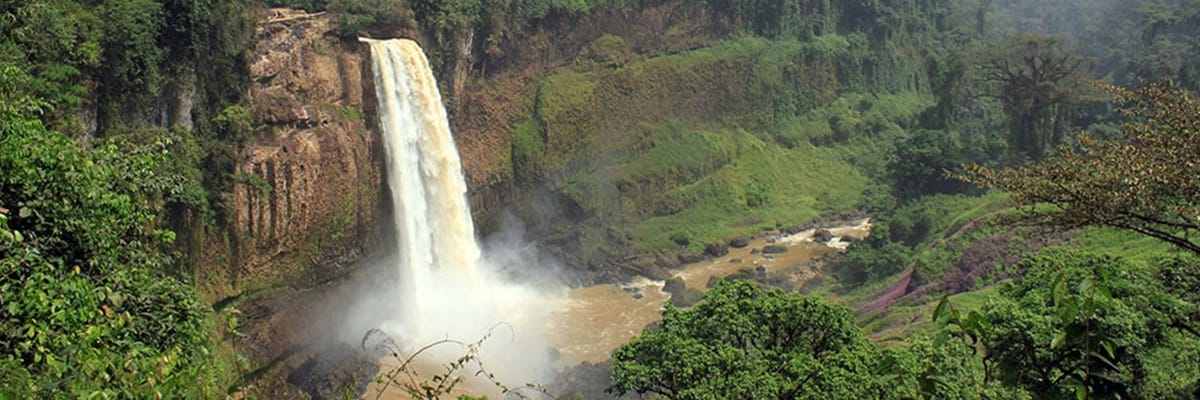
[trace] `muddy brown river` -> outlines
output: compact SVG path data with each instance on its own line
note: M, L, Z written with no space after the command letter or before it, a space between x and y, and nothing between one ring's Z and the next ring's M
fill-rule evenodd
M632 282L600 285L571 289L547 319L550 344L558 353L557 368L564 368L584 362L600 363L608 360L612 351L641 333L646 326L660 319L662 310L671 295L662 291L665 282L636 277ZM760 234L744 248L730 248L728 255L686 265L672 272L683 280L687 288L704 290L711 277L725 277L747 268L755 269L759 266L768 273L785 272L794 288L820 274L819 261L825 255L845 249L849 244L840 238L863 239L870 233L871 224L867 218L846 225L827 228L834 236L833 240L822 243L813 242L815 228L790 235ZM502 397L491 383L469 380L460 385L456 393L468 393L496 398ZM420 362L417 369L430 372L426 376L445 371L439 363ZM378 397L385 399L408 399L408 395L393 387ZM761 249L768 245L786 247L786 252L775 254L762 254ZM376 398L379 384L372 384L365 398ZM387 371L396 365L395 360L383 360L382 371Z
M662 309L671 296L661 290L663 283L640 277L630 284L607 284L571 290L557 312L553 314L551 343L560 353L560 367L587 361L595 363L606 361L613 350L641 333L644 327L660 318ZM861 240L871 232L869 220L864 219L848 225L828 228L836 239L827 243L812 242L815 229L780 237L760 235L743 248L730 248L728 255L686 265L673 275L682 278L688 288L704 290L711 277L725 277L745 268L754 268L761 265L768 273L781 271L809 265L826 254L845 249L848 244L836 238L847 237ZM802 268L791 275L793 285L797 286L820 273L816 268ZM752 254L754 249L760 249L769 244L786 247L788 251L778 254Z

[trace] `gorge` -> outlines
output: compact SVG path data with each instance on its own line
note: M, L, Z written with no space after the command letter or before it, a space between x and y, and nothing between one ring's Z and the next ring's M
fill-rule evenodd
M546 382L552 397L606 399L625 393L665 398L997 398L1195 398L1200 389L1197 181L1200 5L1196 0L911 0L877 1L785 0L13 0L0 5L0 398L293 398L506 396L487 374L511 386ZM387 381L414 354L409 384L456 382L447 368L466 380L455 391L413 394Z

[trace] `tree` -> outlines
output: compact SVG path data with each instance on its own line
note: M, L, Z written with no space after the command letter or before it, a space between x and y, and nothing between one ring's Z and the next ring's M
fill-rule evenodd
M168 158L162 144L128 149L105 143L85 151L67 136L47 129L33 114L41 106L26 95L9 104L8 94L0 94L0 183L0 311L0 398L151 398L169 394L183 397L210 398L222 394L228 378L211 352L211 320L192 286L163 272L171 260L163 251L175 234L154 228L161 197L178 189L175 178L156 174L157 166ZM12 70L0 68L0 88L5 87Z
M786 293L780 290L764 290L747 281L721 282L704 295L704 300L692 309L681 310L669 305L663 314L662 326L633 339L615 352L612 376L617 392L653 393L672 399L729 398L878 398L884 386L873 372L880 358L878 350L861 333L848 309L815 298Z
M899 199L905 201L915 199L926 194L961 192L965 187L962 183L946 176L945 172L967 161L962 147L951 133L940 130L915 130L910 136L897 143L896 157L889 162L888 169L892 181L893 191Z
M1049 146L1058 142L1067 126L1068 107L1078 102L1080 98L1084 59L1067 52L1059 39L1047 36L1021 33L1009 39L997 53L986 61L982 66L984 77L997 85L993 96L1001 102L1010 120L1008 141L1011 147L1036 160L1041 159Z
M985 350L984 358L989 376L1009 385L1027 390L1037 398L1072 398L1085 394L1094 398L1135 398L1152 397L1138 392L1147 384L1148 369L1163 367L1153 365L1148 361L1155 348L1169 345L1168 336L1180 330L1190 330L1187 319L1179 310L1189 307L1188 303L1161 290L1159 284L1141 268L1121 259L1070 249L1052 248L1021 261L1026 276L1004 288L1001 296L989 301L981 314L966 317L976 319L974 335ZM1187 381L1177 391L1190 392Z
M1186 92L1167 83L1149 85L1136 91L1099 84L1126 104L1123 111L1132 120L1122 126L1123 140L1100 141L1081 134L1079 150L1061 146L1057 156L1028 166L995 170L969 164L958 178L978 185L1010 191L1016 203L1028 206L1010 218L1020 222L1065 228L1093 225L1129 230L1165 241L1189 252L1200 254L1200 241L1195 237L1200 231L1200 164L1200 105Z

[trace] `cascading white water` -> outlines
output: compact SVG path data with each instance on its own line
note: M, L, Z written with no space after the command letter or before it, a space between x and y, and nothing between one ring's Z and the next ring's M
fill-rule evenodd
M431 297L435 268L452 269L456 284L473 291L481 285L479 278L480 250L474 236L474 229L465 195L466 189L459 157L433 73L421 48L410 39L376 40L362 39L370 44L375 67L374 79L379 105L380 126L383 132L387 170L394 208L394 223L399 252L399 267L404 285L402 301L405 305L407 329L418 336L423 336L421 330L429 325L427 313L432 305L426 303Z
M376 324L408 345L417 346L448 339L469 343L488 335L499 323L511 328L511 337L484 343L478 356L502 377L513 382L539 382L551 373L550 351L544 340L547 312L561 291L555 286L532 287L528 282L509 282L499 270L513 264L527 270L536 267L536 259L507 260L518 246L507 245L484 254L475 238L460 161L433 73L420 46L411 40L362 40L371 46L380 125L385 148L386 170L392 198L397 249L395 260L401 282L394 295L384 294L390 309L399 304L399 318L390 314ZM431 355L436 363L461 357L463 349L445 348Z

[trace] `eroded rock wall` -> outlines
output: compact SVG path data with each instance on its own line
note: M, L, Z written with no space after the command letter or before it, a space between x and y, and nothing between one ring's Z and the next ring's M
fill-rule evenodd
M260 19L249 67L251 82L246 98L255 129L254 137L244 146L236 163L233 191L228 201L231 209L229 233L220 247L228 252L225 265L210 265L211 273L225 273L224 287L214 288L226 296L239 296L247 291L283 285L303 288L344 274L357 259L378 248L383 180L382 150L378 133L373 130L374 96L367 56L357 42L333 35L333 19L324 14L308 15L301 11L274 10Z

